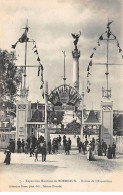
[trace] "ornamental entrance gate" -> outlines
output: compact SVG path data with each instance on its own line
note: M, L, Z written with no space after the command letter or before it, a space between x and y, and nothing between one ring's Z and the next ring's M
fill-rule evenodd
M66 111L73 111L76 115L78 111L79 112L82 113L82 97L75 88L70 86L71 85L64 84L57 87L48 95L48 84L46 81L45 86L45 110L45 138L46 142L48 142L49 132L48 127L48 123L47 116L48 112ZM47 103L50 102L50 104ZM82 120L82 117L81 118Z

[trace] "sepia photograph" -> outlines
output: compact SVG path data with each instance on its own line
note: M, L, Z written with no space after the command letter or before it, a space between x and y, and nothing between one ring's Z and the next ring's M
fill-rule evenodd
M0 93L0 192L123 192L123 91L123 22L122 18L123 6L123 0L19 0L0 0Z

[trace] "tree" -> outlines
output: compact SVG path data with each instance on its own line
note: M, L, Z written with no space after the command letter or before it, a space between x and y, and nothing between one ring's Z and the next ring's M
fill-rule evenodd
M121 114L117 116L114 116L113 122L113 126L114 134L121 135L123 134L123 115Z
M48 112L48 122L51 123L58 125L63 123L62 122L64 116L64 112L62 111L58 112L52 111L53 112Z
M7 50L1 50L0 48L0 99L4 100L5 96L8 100L13 101L14 101L17 94L18 90L22 77L22 69L15 66L15 61L17 60L15 54L12 52L9 53Z

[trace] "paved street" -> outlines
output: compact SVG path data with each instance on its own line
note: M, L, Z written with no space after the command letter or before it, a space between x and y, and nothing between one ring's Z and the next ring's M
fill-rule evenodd
M5 156L1 150L0 155L0 177L1 185L1 190L7 188L7 190L11 191L65 191L100 191L98 190L105 191L111 190L115 191L119 190L119 185L121 189L121 185L123 176L123 155L117 155L117 159L110 159L110 160L103 156L101 157L96 156L96 161L88 161L85 156L87 155L79 154L74 145L71 151L70 150L70 155L65 155L65 154L61 147L58 153L56 154L47 155L47 161L42 163L41 159L41 155L39 155L39 159L36 163L33 157L29 157L29 154L20 153L20 154L16 153L12 153L11 160L11 165L4 165L3 161Z

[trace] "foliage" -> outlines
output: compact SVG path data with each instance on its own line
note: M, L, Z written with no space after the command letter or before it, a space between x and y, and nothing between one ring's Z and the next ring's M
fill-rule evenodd
M123 134L123 115L122 114L118 116L114 116L113 123L113 129L116 135L117 134L118 135Z
M0 48L0 99L4 99L5 97L9 100L14 101L15 98L17 94L18 90L18 88L20 84L22 77L22 71L21 69L16 67L15 65L16 57L14 53L12 52L9 53L7 50L1 50Z

